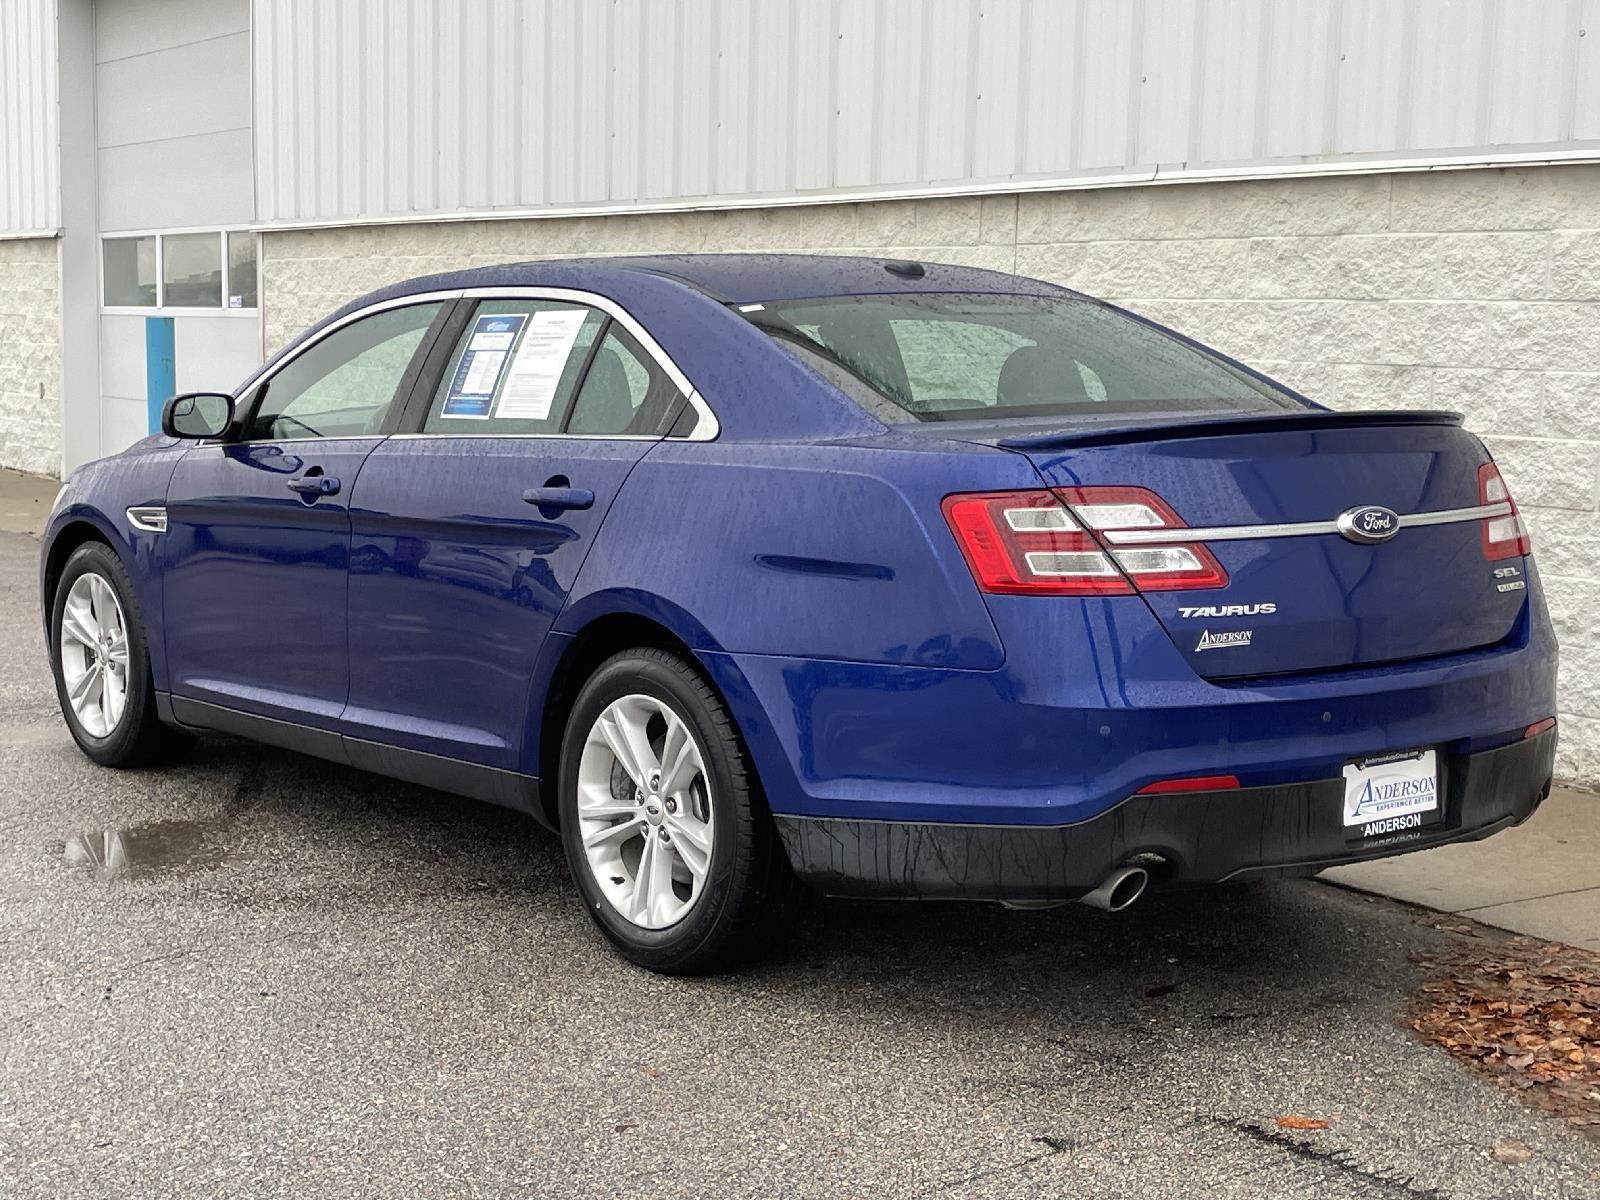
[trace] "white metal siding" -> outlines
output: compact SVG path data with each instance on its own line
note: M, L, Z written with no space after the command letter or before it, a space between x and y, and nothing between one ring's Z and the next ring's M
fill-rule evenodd
M97 165L100 229L106 232L195 225L246 223L253 220L249 0L103 0L95 5L95 77Z
M654 205L663 202L1097 179L1316 163L1600 152L1600 0L461 0L448 6L432 0L255 0L258 219L269 223L475 210Z
M0 5L0 235L52 232L60 226L57 146L56 23L55 0L8 0Z

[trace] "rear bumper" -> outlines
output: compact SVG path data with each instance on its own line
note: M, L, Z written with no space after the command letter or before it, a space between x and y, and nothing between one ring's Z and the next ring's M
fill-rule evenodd
M777 815L776 822L795 872L812 886L834 895L1005 900L1072 899L1096 887L1109 871L1142 854L1160 855L1168 882L1191 884L1308 873L1330 866L1396 855L1454 842L1477 840L1524 821L1549 793L1558 731L1554 729L1494 750L1444 755L1441 766L1444 807L1441 822L1363 842L1348 842L1341 818L1342 779L1221 791L1133 796L1091 818L1069 825L1043 826L918 823Z

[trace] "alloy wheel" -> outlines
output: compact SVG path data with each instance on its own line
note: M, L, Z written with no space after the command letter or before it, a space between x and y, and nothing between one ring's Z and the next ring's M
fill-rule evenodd
M579 760L576 803L580 836L589 869L608 902L626 920L645 929L661 930L681 920L697 902L707 882L714 840L711 788L702 752L686 723L669 704L652 696L631 693L612 702L590 727Z
M62 678L69 704L82 729L94 738L108 738L120 724L127 704L128 643L126 618L112 585L103 577L91 571L81 575L71 584L62 612L59 641Z

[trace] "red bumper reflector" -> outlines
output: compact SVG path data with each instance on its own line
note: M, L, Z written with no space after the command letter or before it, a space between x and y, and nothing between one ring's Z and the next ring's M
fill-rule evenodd
M1238 778L1233 775L1213 775L1205 776L1167 779L1154 782L1140 789L1137 794L1143 795L1237 789L1240 785Z
M1534 737L1556 726L1556 718L1549 717L1529 725L1524 732L1525 739Z

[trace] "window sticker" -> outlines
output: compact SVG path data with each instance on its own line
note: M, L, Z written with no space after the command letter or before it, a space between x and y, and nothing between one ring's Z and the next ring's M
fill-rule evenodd
M539 311L533 315L518 346L493 415L497 418L548 420L560 380L580 330L590 313L587 308Z
M496 314L477 316L468 345L459 362L441 411L441 417L460 419L488 419L492 402L505 369L509 351L528 318L526 314Z

